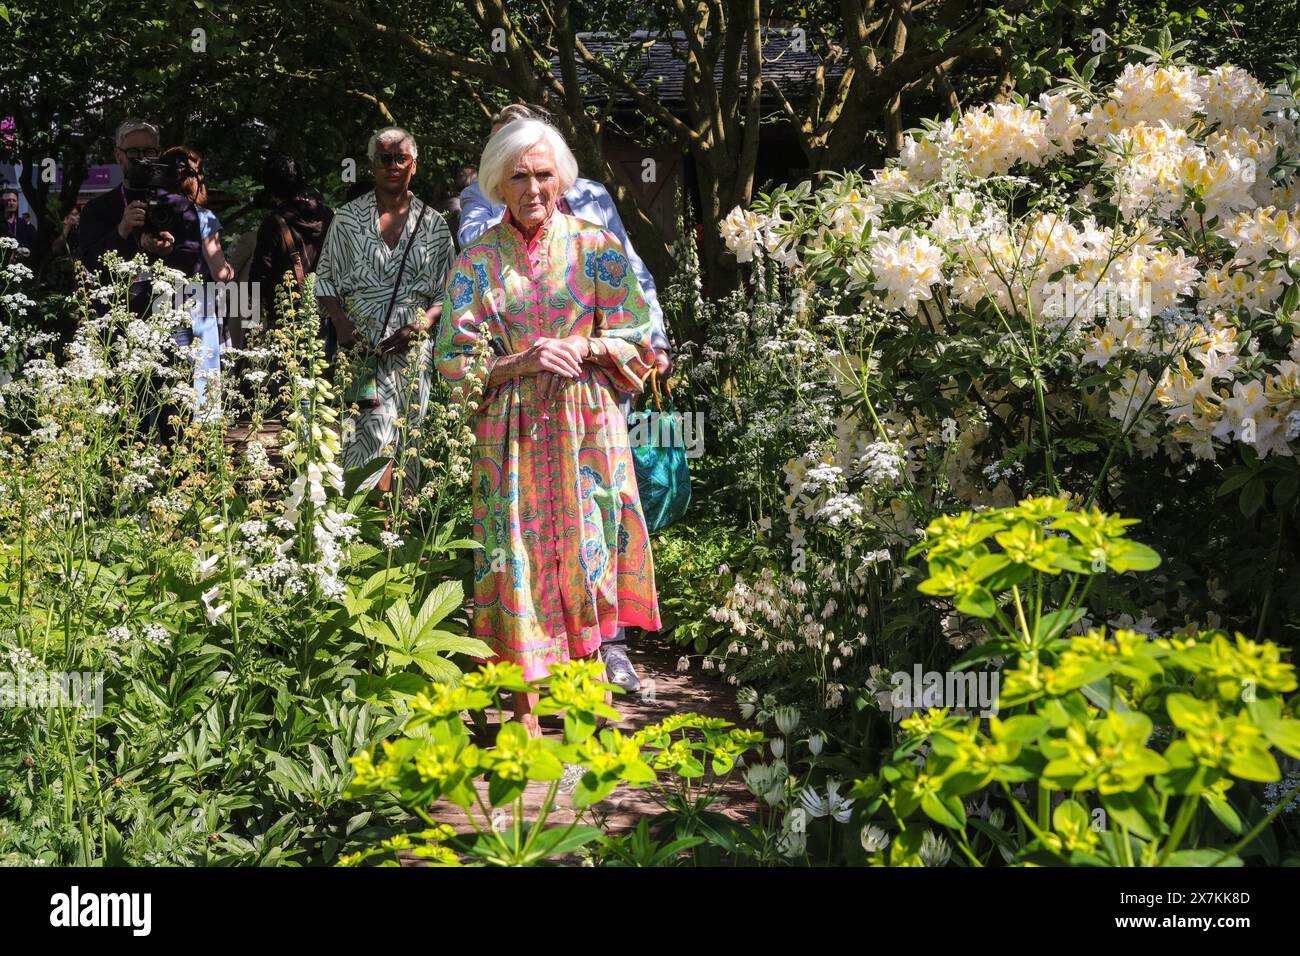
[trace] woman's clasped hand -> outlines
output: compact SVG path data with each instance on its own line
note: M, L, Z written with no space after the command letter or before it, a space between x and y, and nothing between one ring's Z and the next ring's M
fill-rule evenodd
M581 335L573 335L563 338L540 337L524 354L523 373L536 375L539 394L544 399L550 399L559 393L568 379L577 379L582 373L582 364L590 354L590 339Z

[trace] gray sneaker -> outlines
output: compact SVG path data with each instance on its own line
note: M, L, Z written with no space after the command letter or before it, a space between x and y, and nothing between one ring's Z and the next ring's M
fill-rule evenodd
M629 659L625 650L621 644L604 644L602 648L602 658L605 664L607 680L629 693L634 693L640 689L641 681Z

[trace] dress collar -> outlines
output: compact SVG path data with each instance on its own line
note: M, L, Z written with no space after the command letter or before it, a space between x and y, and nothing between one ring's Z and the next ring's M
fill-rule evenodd
M510 232L515 241L522 246L526 254L531 254L550 232L553 224L561 214L557 203L556 207L544 222L531 239L526 240L512 213L507 209L504 220L510 228Z

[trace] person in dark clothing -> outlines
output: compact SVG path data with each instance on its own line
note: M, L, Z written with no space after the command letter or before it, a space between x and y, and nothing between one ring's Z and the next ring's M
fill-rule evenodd
M2 221L0 234L17 240L19 247L28 250L29 256L35 253L37 238L37 230L34 224L19 215L19 192L16 186L6 184L0 192L3 203L0 213Z
M143 251L149 260L164 259L173 251L177 239L169 232L148 233L143 230L148 204L141 200L128 201L125 182L118 187L91 200L83 207L79 225L79 251L83 267L104 279L102 259L109 251L115 251L125 260ZM129 119L118 125L114 138L114 156L125 176L131 159L156 160L160 155L158 130L154 125L137 119Z
M79 245L79 225L82 203L78 202L68 213L65 217L60 235L55 240L51 247L51 254L56 256L71 255L73 250Z
M272 211L261 223L248 277L258 285L265 324L268 328L276 325L275 298L288 273L294 273L296 284L299 267L303 277L314 272L333 213L310 189L299 165L293 157L277 154L268 158L263 173L262 182L274 203Z
M40 280L45 287L69 293L78 287L81 276L78 260L78 232L81 203L77 203L64 218L61 233L56 236L42 265ZM60 343L64 346L74 338L79 319L77 310L61 309L49 313L46 330L56 334Z
M260 298L263 329L275 328L281 318L276 307L277 294L288 278L302 292L306 276L315 272L326 234L335 214L309 186L296 158L282 154L273 154L266 160L261 181L273 203L272 209L260 225L249 271L249 279L254 283ZM320 323L320 335L324 339L327 355L332 359L337 347L332 324L322 317ZM281 371L277 362L270 370L269 393L274 396L280 395ZM268 411L272 420L284 414L284 404L276 397Z

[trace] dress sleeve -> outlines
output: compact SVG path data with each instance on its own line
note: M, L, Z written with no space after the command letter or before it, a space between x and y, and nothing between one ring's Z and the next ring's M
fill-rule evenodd
M341 300L343 296L340 290L347 287L346 279L349 268L348 255L349 245L344 235L348 230L340 215L339 220L332 224L326 234L320 258L316 268L315 293L316 297L333 297Z
M200 237L205 240L215 234L220 234L223 230L222 224L216 214L205 207L199 206L200 223Z
M620 243L612 233L604 232L605 241L588 253L590 265L595 281L599 335L607 344L614 363L606 368L613 386L619 392L634 395L642 391L645 378L654 367L654 359L651 343L652 325L649 308L636 276Z
M428 261L433 301L438 301L444 297L449 274L455 262L455 256L451 232L443 215L435 211L435 221L430 242L430 253Z
M486 364L479 369L489 333L489 311L478 292L475 276L475 263L467 253L462 253L456 261L448 279L435 347L435 356L439 375L451 386L454 399L466 407L471 416L478 411L486 396L486 383L498 356L489 350L486 356Z

